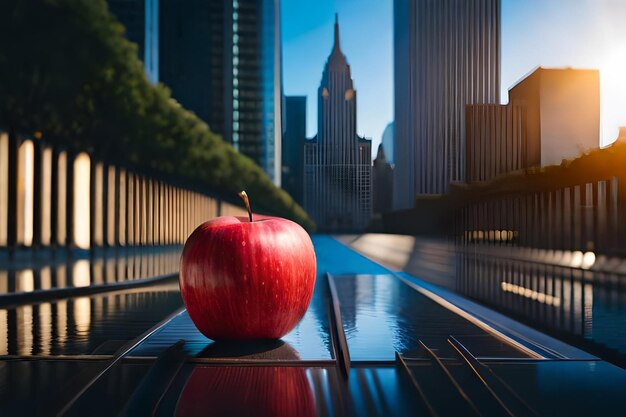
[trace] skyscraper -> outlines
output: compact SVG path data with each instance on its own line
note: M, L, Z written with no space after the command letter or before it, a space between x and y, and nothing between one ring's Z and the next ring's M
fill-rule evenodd
M239 151L259 164L276 184L280 186L282 124L281 103L282 98L279 0L161 0L161 18L160 57L161 81L171 89L174 98L209 124L212 130L220 134Z
M372 176L373 188L372 186L373 202L373 214L380 214L388 212L392 210L393 180L393 170L389 162L386 157L386 153L384 148L384 144L381 143L378 148L377 155L373 163Z
M334 45L324 69L320 86L318 90L318 135L305 143L305 193L304 200L305 208L312 217L320 230L331 231L353 231L362 230L369 222L371 215L371 141L358 136L356 132L356 93L347 60L340 47L338 21L336 16L334 31Z
M514 85L509 91L509 105L468 105L466 116L466 178L467 182L489 180L498 175L535 166L559 165L564 160L577 158L581 153L598 147L600 138L600 71L567 68L561 69L551 69L539 67Z
M303 205L303 196L304 180L303 176L304 168L304 146L306 138L306 96L287 96L285 99L285 108L284 131L282 143L282 186L293 198L298 204Z
M160 43L161 56L160 67L161 81L169 87L174 98L184 107L193 112L210 126L211 130L230 140L230 126L225 125L225 113L232 110L232 102L225 99L232 87L225 82L232 77L232 58L228 52L232 47L225 47L225 23L226 17L225 2L221 0L160 0L160 26L161 30Z
M108 0L109 11L125 26L127 39L136 44L138 48L138 57L143 61L147 76L151 82L156 83L159 79L159 0Z
M388 124L383 132L382 139L382 143L384 150L386 161L393 165L395 162L395 124L396 123L392 122Z
M415 195L446 193L449 183L465 179L465 105L470 104L493 104L499 102L500 84L500 0L394 0L394 80L395 136L394 209L412 208Z

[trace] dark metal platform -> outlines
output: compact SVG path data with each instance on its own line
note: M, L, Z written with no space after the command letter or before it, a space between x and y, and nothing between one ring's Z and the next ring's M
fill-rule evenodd
M250 343L218 343L201 336L179 303L166 301L179 293L165 291L158 308L145 301L164 291L152 287L90 297L89 326L75 318L66 322L73 328L62 338L50 337L54 347L44 351L36 342L20 348L0 362L0 415L160 415L346 416L463 415L620 415L626 404L622 391L626 383L626 371L591 356L573 360L569 351L559 354L560 344L544 335L541 341L521 326L507 334L484 318L485 310L473 314L468 304L458 308L459 299L439 300L432 293L433 287L420 287L420 281L397 275L364 258L327 236L315 237L319 274L312 303L301 323L282 340ZM37 322L31 334L41 335L48 324ZM108 336L120 341L109 345L94 334ZM10 333L8 340L19 339L29 332ZM78 343L82 331L89 343ZM124 309L113 307L126 299ZM113 296L106 303L94 299ZM143 301L128 301L133 294ZM41 304L20 307L41 308ZM74 299L61 302L77 303Z

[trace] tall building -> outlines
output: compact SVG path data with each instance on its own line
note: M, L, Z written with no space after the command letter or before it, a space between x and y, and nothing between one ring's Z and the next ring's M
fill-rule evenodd
M384 152L387 162L393 165L395 162L395 124L396 123L392 122L388 124L383 132L382 139L382 144L384 148Z
M467 149L466 155L467 181L483 181L508 172L535 166L559 165L563 159L576 159L582 152L599 147L600 121L600 87L599 72L595 70L553 69L538 68L520 81L509 90L510 103L504 106L496 105L467 105L466 125Z
M373 162L372 177L373 186L372 190L373 198L373 214L380 214L388 212L392 210L393 182L393 170L391 165L387 159L383 143L381 143L378 148L377 155Z
M279 0L160 0L161 29L160 46L160 63L161 81L171 89L173 97L184 107L194 112L236 149L259 164L276 184L280 186L281 176L282 102L282 87Z
M282 179L281 181L283 189L289 193L298 204L303 205L304 171L304 146L306 138L306 96L287 96L285 99L285 105L284 112L285 116L284 123L284 131L282 143Z
M127 39L136 44L138 48L138 57L143 61L147 76L151 82L156 83L159 79L159 0L108 0L109 11L125 26Z
M525 106L527 110L529 166L541 165L542 166L560 164L563 159L571 159L577 157L584 151L599 147L600 135L600 76L598 70L564 69L554 69L538 68L509 89L509 104Z
M515 105L493 105L468 105L466 115L466 182L472 182L485 181L506 173L530 167L527 116L527 110L525 106Z
M338 22L336 17L334 29L334 45L323 72L321 83L318 90L318 135L305 143L305 185L304 206L321 231L354 231L363 230L370 220L372 207L371 194L371 141L358 136L356 132L356 93L347 60L340 47Z
M449 183L465 179L465 105L470 104L499 104L500 82L500 0L394 0L394 98L395 140L394 209L413 208L415 195L446 193Z
M184 107L193 112L210 126L211 130L230 139L231 123L227 126L225 114L228 110L232 111L232 100L226 100L231 94L232 87L225 82L232 76L230 49L225 47L225 22L227 14L224 0L160 0L160 26L161 30L160 43L161 56L160 67L161 81L169 87L173 97Z

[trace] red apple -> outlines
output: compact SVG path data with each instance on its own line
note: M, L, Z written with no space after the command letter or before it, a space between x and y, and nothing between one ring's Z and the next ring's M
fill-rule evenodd
M253 221L247 198L242 192L249 214L249 218L228 216L220 217L204 223L195 230L186 241L181 260L179 281L182 297L189 314L196 327L207 337L214 340L259 339L274 339L282 337L295 327L307 310L314 288L316 273L316 261L312 242L307 232L296 223L282 218L266 217Z
M176 417L195 416L244 416L267 417L312 417L316 415L315 399L304 368L300 367L217 367L197 366L193 370L177 402Z

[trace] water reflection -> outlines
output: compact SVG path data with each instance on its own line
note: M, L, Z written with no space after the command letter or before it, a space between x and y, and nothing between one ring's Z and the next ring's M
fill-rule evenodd
M322 317L317 317L315 310L310 306L301 322L288 334L278 341L269 342L265 344L248 346L244 349L231 347L234 353L228 353L228 345L224 343L213 342L198 331L186 311L175 317L169 322L167 326L157 331L132 351L130 356L159 356L171 346L181 339L185 340L183 350L186 355L196 357L223 355L230 357L238 355L245 357L247 348L249 358L260 359L253 356L253 351L259 351L269 355L271 359L284 359L288 360L297 357L304 360L331 360L331 352L327 346L331 343L329 334L323 332L319 325Z
M70 299L31 305L24 305L9 309L0 309L0 355L18 355L22 356L43 355L112 354L127 341L136 337L182 305L177 282L173 280L169 282L144 288Z
M587 344L591 342L591 348L615 350L626 359L626 289L624 285L624 276L615 269L606 268L602 270L588 269L591 265L606 262L588 254L554 255L557 260L554 264L533 262L478 253L460 253L458 257L457 280L457 289L467 295L557 335L563 335ZM561 265L565 264L580 263L580 269Z
M53 261L33 260L0 261L0 295L21 292L28 292L55 288L76 287L84 287L92 285L99 285L162 275L173 274L178 271L180 256L180 247L172 248L133 248L125 249L105 255L99 255L89 259L66 260L62 259Z
M292 367L206 367L202 366L194 368L181 394L176 412L176 416L218 415L251 416L315 416L316 412L314 396L307 377L306 368Z
M350 353L351 360L380 360L395 361L395 351L409 357L422 357L420 340L444 357L454 357L454 352L447 341L450 334L463 339L469 336L484 336L483 343L473 353L477 356L489 356L484 353L493 350L494 345L502 343L484 331L460 316L434 302L408 286L395 276L387 275L355 275L332 278L336 286L344 329ZM510 346L503 346L501 352L502 357L516 357L520 354Z

